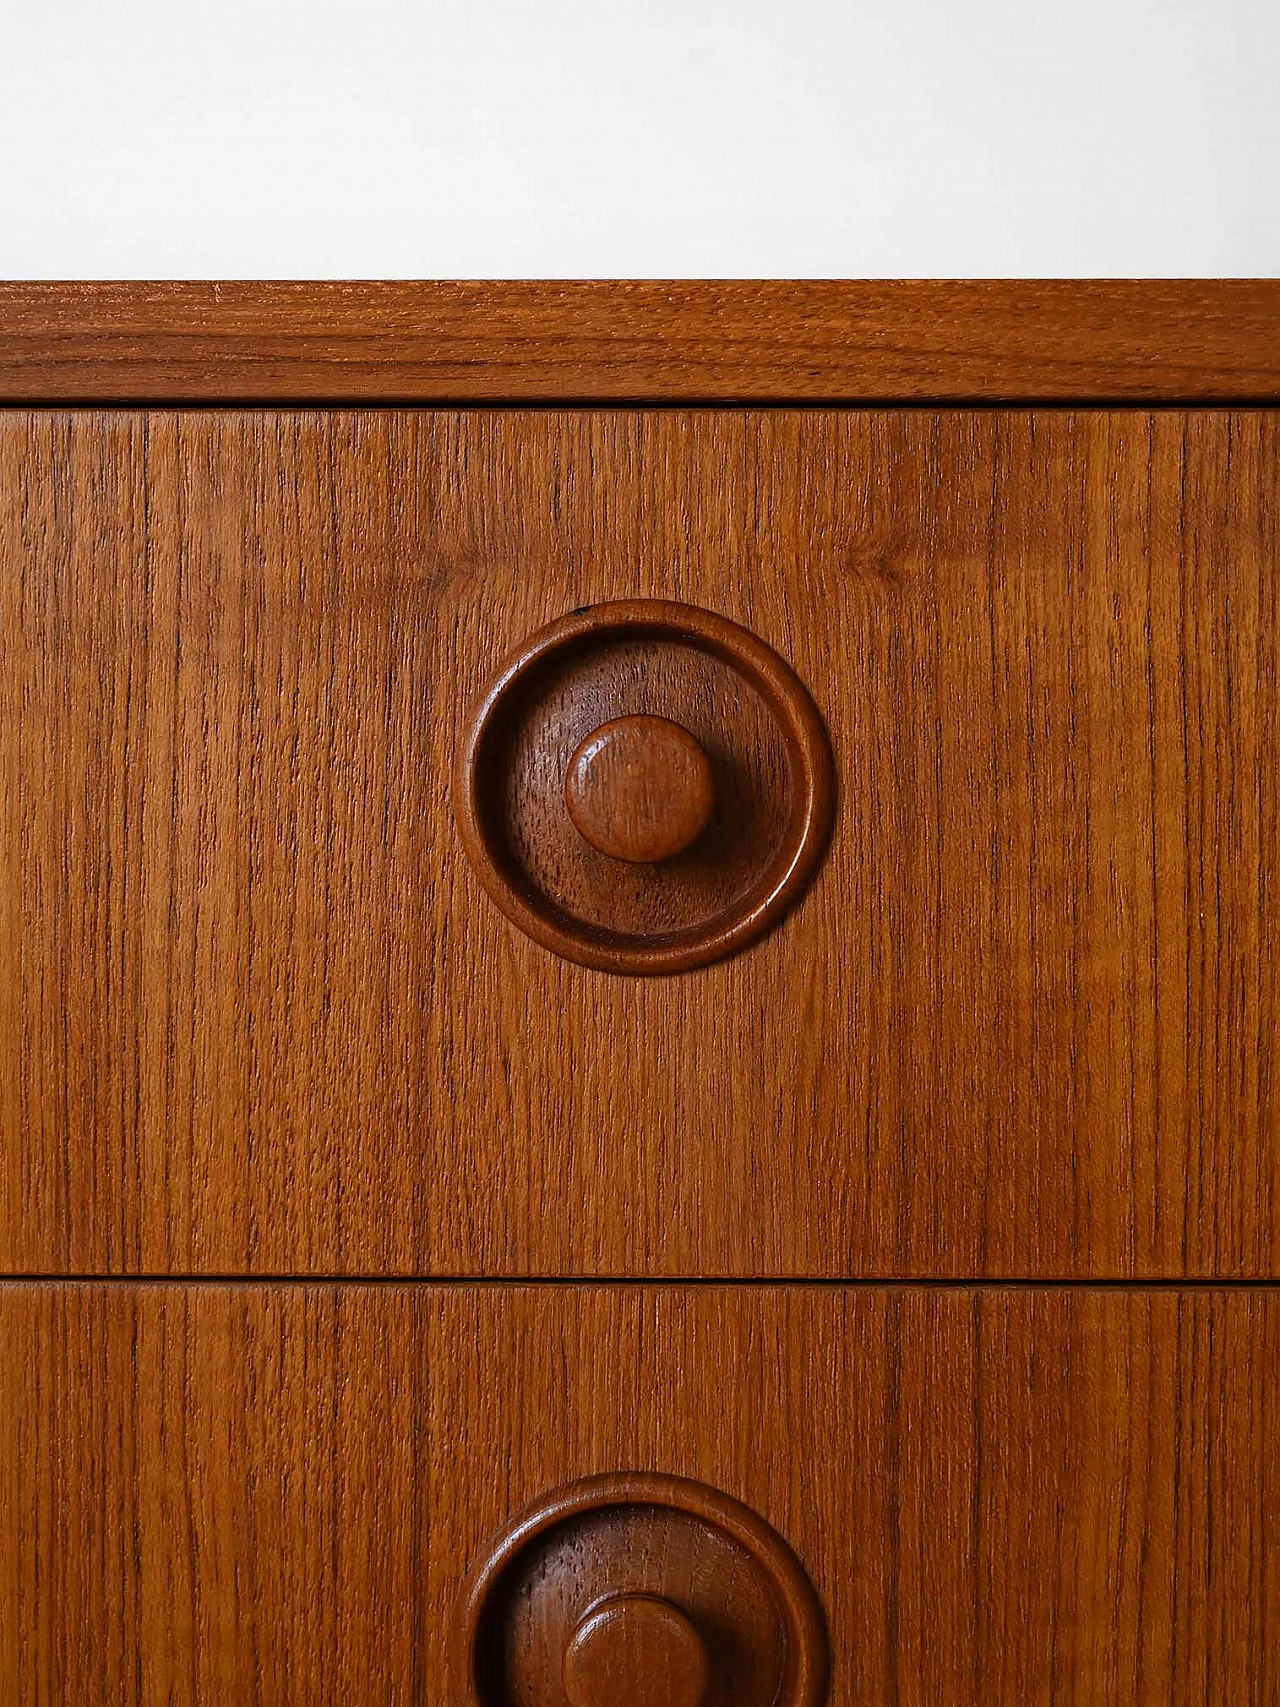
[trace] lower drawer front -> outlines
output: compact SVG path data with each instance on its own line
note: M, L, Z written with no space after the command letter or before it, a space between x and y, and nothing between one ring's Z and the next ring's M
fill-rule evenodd
M0 1698L9 1703L430 1704L467 1698L449 1645L463 1579L512 1512L567 1481L622 1470L688 1476L747 1503L795 1549L826 1612L834 1707L967 1703L1267 1703L1280 1700L1280 1295L1272 1290L484 1285L12 1283L0 1291ZM562 1679L549 1673L511 1686L482 1678L481 1700L563 1707ZM714 1643L707 1706L752 1699L718 1683Z

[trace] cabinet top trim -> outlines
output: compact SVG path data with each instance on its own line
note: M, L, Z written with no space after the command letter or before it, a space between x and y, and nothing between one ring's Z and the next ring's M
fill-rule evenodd
M0 403L761 403L1280 403L1280 279L1229 280L794 281L0 282Z

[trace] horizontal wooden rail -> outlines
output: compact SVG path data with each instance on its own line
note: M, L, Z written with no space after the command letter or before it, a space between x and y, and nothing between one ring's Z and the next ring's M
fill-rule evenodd
M1121 281L781 281L0 283L0 403L260 402L553 403L1185 402L1270 403L1280 401L1280 280Z

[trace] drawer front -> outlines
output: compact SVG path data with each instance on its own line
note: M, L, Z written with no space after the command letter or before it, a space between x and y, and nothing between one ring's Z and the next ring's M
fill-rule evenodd
M0 1260L11 1272L1259 1278L1279 1272L1276 955L1280 926L1277 415L1272 411L714 410L37 412L0 417L0 796L5 864L0 869ZM837 773L836 828L817 880L781 927L737 956L675 978L637 979L570 963L516 931L477 882L452 821L449 778L471 704L501 655L549 620L599 600L678 598L736 620L788 658L827 720Z
M77 1701L295 1707L348 1700L370 1707L468 1700L451 1655L462 1587L513 1512L580 1477L625 1471L677 1475L742 1501L788 1545L816 1592L830 1640L830 1707L935 1707L945 1702L1271 1705L1280 1693L1280 1296L1267 1290L671 1287L257 1284L11 1283L0 1292L0 1615L0 1695L16 1707ZM583 1599L626 1578L671 1593L671 1558L628 1556L625 1532L616 1557ZM713 1681L734 1653L729 1640L710 1650ZM564 1704L544 1678L522 1701ZM483 1707L512 1698L489 1677Z

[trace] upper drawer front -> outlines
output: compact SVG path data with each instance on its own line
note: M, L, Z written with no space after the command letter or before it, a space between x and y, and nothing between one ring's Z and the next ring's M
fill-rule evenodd
M0 418L0 909L0 1135L6 1155L0 1257L15 1270L1260 1276L1279 1272L1276 941L1280 936L1277 415L1268 412L722 411L264 412L14 412ZM840 794L831 851L809 895L778 931L736 958L678 978L622 978L559 960L514 931L477 885L452 823L448 776L470 704L500 654L554 616L596 601L638 596L682 599L740 621L790 659L828 720Z

